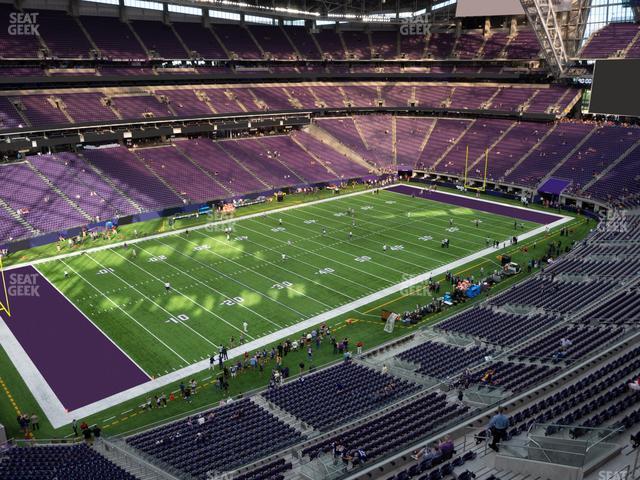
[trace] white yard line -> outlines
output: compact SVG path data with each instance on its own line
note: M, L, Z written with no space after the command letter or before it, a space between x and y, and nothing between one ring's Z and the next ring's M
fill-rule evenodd
M171 291L178 294L198 307L203 311L207 312L239 332L243 334L243 329L232 324L219 315L180 291L179 289L172 286ZM116 250L112 251L126 261L140 270L144 273L157 281L161 287L164 285L165 281L155 275L134 262L133 262L122 255ZM204 285L209 289L218 292L189 274L185 273L184 274ZM161 263L173 268L181 273L183 273L179 268L174 267L168 262L163 262ZM190 327L193 331L203 338L206 338L201 333ZM146 253L149 253L140 247L136 247L138 248ZM255 337L253 337L247 334L251 339Z
M430 247L426 241L424 244L417 244L410 241L403 236L402 237L385 234L380 232L387 232L390 230L396 230L403 227L412 226L416 225L416 218L408 222L397 225L385 226L373 221L366 220L362 220L363 223L370 224L378 227L378 230L371 235L377 233L381 236L385 236L394 240L387 243L391 245L398 241L404 244L412 245L421 249L432 250L439 255L448 255L454 258L460 256L449 251L442 251L442 249ZM426 259L437 261L435 258L422 256L413 252L407 251L406 252L421 259L428 258ZM471 249L458 246L456 248L466 253L475 251L475 248ZM380 250L376 250L368 247L361 247L361 249L376 253L380 253ZM301 218L296 215L292 214L286 214L295 218ZM390 267L385 267L392 270L397 271L397 269ZM413 265L416 263L404 261L406 263ZM355 236L356 240L363 237ZM417 236L420 232L415 232ZM306 227L299 227L303 229Z
M309 241L320 245L321 247L312 251L306 251L318 257L331 262L335 262L335 258L329 258L317 252L329 248L334 248L335 245L340 245L347 242L347 240L339 241L328 244L312 240L315 238L325 238L317 235L304 237L300 235L287 231L288 234L298 238L302 241ZM345 264L342 265L356 271L361 274L374 277L380 280L387 281L387 279L361 269ZM241 225L237 228L247 230L257 235L269 237L267 234L251 228L246 225ZM383 265L379 265L380 267L389 269L393 271L398 271L390 267L387 267ZM282 242L284 247L284 240L279 240L274 237L269 238ZM345 255L352 256L346 252L341 252ZM292 247L298 248L295 243L293 243ZM276 250L271 248L268 250Z
M131 284L129 283L120 276L113 271L110 275L112 275L117 278L131 289L135 291L144 298L151 303L163 311L170 317L176 315L170 312ZM178 323L194 333L212 346L216 349L219 347L215 344L198 332L184 322L180 322ZM107 269L107 267L97 260L88 254L84 256L86 256L103 269ZM164 288L162 285L161 287L163 290Z
M390 250L385 253L382 249L382 244L380 244L380 249L375 249L359 245L361 251L370 253L376 255L385 255L391 260L409 265L414 268L417 263L400 258L400 255L392 256L394 252ZM337 252L338 254L352 256L348 253L335 247L336 243L332 244L324 244L315 240L310 236L305 236L291 232L288 233L303 240L323 246L327 249ZM368 263L393 272L398 273L398 268L371 260ZM406 224L404 224L387 227L381 227L378 231L363 237L367 237L380 232L397 229ZM450 252L435 250L442 255L448 255L454 258L459 256ZM294 227L304 231L313 231L306 227L297 225ZM298 220L303 220L302 218L295 215L287 214ZM422 248L429 249L433 249L425 244ZM422 257L431 260L438 262L433 258L429 257ZM473 250L464 249L460 248L466 252L472 252ZM419 257L418 254L409 252L413 256ZM395 239L399 244L403 239ZM250 229L246 225L239 227ZM412 221L407 224L415 223ZM359 238L356 235L355 240ZM406 253L403 249L402 253ZM390 247L393 244L389 243ZM346 241L341 243L348 243Z
M98 288L81 275L72 267L62 259L58 260L64 265L79 278L80 278L92 288L101 295L134 322L179 358L188 365L188 361L169 346L156 335L132 316L112 299ZM63 294L68 301L73 304L70 299ZM76 306L79 311L80 309Z
M279 242L283 247L301 250L302 254L287 256L287 259L301 263L313 268L321 268L303 260L299 257L312 256L333 262L336 259L330 259L318 253L316 253L326 248L326 245L314 250L307 250L299 246L295 241L290 246L283 240L278 240L270 236L257 230L250 229L244 225L239 227L250 231L257 235L266 237ZM366 275L385 281L388 279L345 264L341 265L356 271L362 275ZM353 280L339 275L334 272L326 276L339 278L343 281L362 287L361 281ZM250 240L248 242L266 249L270 251L281 253L281 251L271 248L266 247ZM344 292L339 292L318 282L318 284L350 299ZM339 245L347 241L336 241L330 245ZM307 240L314 237L307 237L301 241ZM315 238L320 238L317 235Z
M286 259L287 265L291 262L298 262L314 269L322 268L313 265L299 258L305 254L314 254L313 252L304 250L293 243L290 245L287 244L287 248L295 248L303 251L305 253L298 255L287 255ZM321 288L329 290L335 294L345 297L349 300L354 299L344 293L302 275L285 269L288 272L305 280L313 283ZM262 248L264 250L258 250L254 253L246 252L242 254L254 257L263 251L275 252L279 254L283 253L283 251L267 247L256 242L247 239L242 241ZM272 265L272 262L263 259L255 262L253 266L266 265ZM332 275L345 281L359 285L358 283L344 277L333 274ZM247 271L253 272L254 267L245 267ZM210 237L213 241L219 241L214 238ZM259 232L255 232L259 235L263 235ZM269 236L265 234L264 236Z
M514 231L513 227L513 223L500 220L501 215L488 212L482 212L478 211L479 215L475 218L488 218L494 223L497 231L507 233ZM449 229L449 220L442 218L441 220L435 217L428 217L424 218L419 216L419 210L416 210L417 214L414 220L423 224L437 228ZM454 234L464 233L465 236L474 237L484 240L487 238L474 232L476 228L473 228L473 231L457 232ZM408 205L412 198L408 197L404 200L397 200L404 205ZM468 240L461 238L457 238L457 242L471 243L475 246L472 240ZM406 213L406 209L398 210L398 207L389 206L390 209ZM454 223L452 227L459 227L460 223ZM372 220L364 220L367 222L377 224ZM470 224L473 224L474 219L469 219ZM407 196L396 192L390 192L399 195ZM440 203L434 200L430 200L431 202ZM456 218L453 220L457 221L460 219ZM458 208L468 208L466 207L455 207ZM359 199L355 202L360 203ZM465 228L471 226L467 225ZM419 199L423 199L421 196Z
M308 319L289 327L277 331L233 349L229 350L229 359L242 355L245 351L252 351L263 348L279 340L293 335L353 310L355 310L436 276L455 269L495 252L492 247L484 249L453 262L416 276L412 278ZM209 360L207 359L175 371L141 385L129 389L71 412L67 412L55 406L55 401L44 410L55 429L71 422L72 418L82 418L92 415L138 396L142 396L177 383L184 378L192 376L209 368ZM548 227L542 226L519 236L522 241L545 232ZM553 229L570 221L573 217L563 217L547 226ZM49 403L50 397L40 394L37 398L42 407L42 402ZM41 382L46 383L42 377Z
M272 262L257 257L257 255L250 252L243 252L243 250L233 245L228 245L234 249L247 254L257 259L262 262L265 262L294 276L297 276L306 280L313 281L301 275L293 272ZM326 304L320 300L305 294L304 292L297 290L290 286L289 289L297 294L326 307L331 309L331 306ZM278 280L274 278L254 270L251 271L256 275L264 278L274 283L278 283ZM200 232L196 232L199 234L218 243L226 244L222 241ZM242 268L246 268L240 263L230 258L226 260L231 262ZM213 250L204 250L204 252L208 252L220 256L222 256ZM302 318L306 317L303 313Z
M13 363L20 366L19 371L40 406L54 428L59 428L69 423L75 418L83 418L117 405L132 398L145 395L155 390L161 389L209 368L209 360L206 359L147 382L70 412L66 411L50 387L4 323L0 321L0 342L6 349ZM241 355L245 352L260 349L281 339L287 337L374 302L433 277L455 269L495 252L495 248L489 247L442 266L353 301L247 343L229 351L229 357L233 358ZM520 240L525 240L571 221L573 217L551 214L559 218L552 223L535 229L518 236ZM30 264L34 265L93 252L111 249L125 242L120 243L72 253L15 266L8 269ZM173 235L181 231L208 228L211 224L159 234L126 242L132 244ZM336 198L331 198L271 211L271 214L335 200ZM123 310L112 300L84 278L82 279L157 339L156 336ZM371 190L342 195L337 199L370 193ZM252 218L263 216L265 213L256 213L241 218ZM511 208L532 211L523 207L507 205ZM464 196L446 192L438 193L469 198ZM473 200L489 203L498 203L480 199ZM182 357L165 344L165 346L180 358ZM234 219L218 223L229 223L238 220ZM101 264L90 257L96 263Z
M497 204L520 210L539 213L545 215L555 216L559 218L571 218L558 213L553 213L545 211L502 202L483 199L446 191L436 190L435 192L439 194L462 198L469 199L475 202L480 202L488 204ZM383 189L388 189L399 185L404 186L418 190L424 190L429 191L429 188L416 185L402 184L395 184L383 187ZM508 215L495 214L491 212L482 212L480 213L506 216ZM428 197L420 197L424 199L437 202L437 201ZM474 210L470 207L465 207L454 205L450 205L459 208L468 208ZM549 224L550 227L556 223Z
M323 284L313 279L292 271L280 264L264 259L258 259L259 263L267 264L280 269L294 276L301 278L318 286L353 301L353 298L346 294ZM259 246L264 250L275 252L280 254L284 251L262 245L247 239L246 242ZM302 260L296 256L291 256L287 255L287 259L302 263L314 269L320 269L324 267L317 267ZM255 234L268 237L268 235L242 225L242 228L246 229ZM306 253L331 261L335 260L327 258L315 252L307 251ZM256 258L259 252L254 253L246 251L244 254ZM358 283L335 274L336 277L351 283ZM293 243L290 246L286 243L286 249L296 248L301 249ZM283 247L285 246L284 241L278 240L273 237L268 238L281 242ZM362 274L365 274L365 272L354 267L352 268ZM225 243L214 238L207 235L211 239L220 243ZM320 302L325 306L330 308L330 306ZM382 280L382 277L376 277ZM284 265L288 261L285 260Z
M176 270L194 280L205 287L205 289L213 291L226 299L231 299L231 297L216 289L210 285L189 274L187 270L183 270L171 264L171 262L166 261L162 263ZM277 324L267 317L241 303L236 304L252 313L278 328L282 328L282 325ZM170 248L176 253L192 261L196 261L193 257L185 254L174 248L167 245ZM139 246L136 247L149 255L153 255L153 254ZM243 333L245 332L240 328L229 324L229 325ZM225 323L229 323L226 320Z
M270 301L272 301L285 308L297 314L302 318L304 318L305 314L290 306L285 304L246 284L228 274L225 273L213 267L208 267L210 268L231 281L237 283L250 290L262 297ZM212 253L226 260L229 260L227 258L208 249L203 250L203 252ZM180 239L198 247L198 244L189 240L184 237L179 237ZM163 245L168 246L167 244L156 239L157 242ZM236 264L240 265L242 269L247 268L236 262ZM268 279L272 282L278 283L272 279ZM201 234L208 238L212 238L207 235Z

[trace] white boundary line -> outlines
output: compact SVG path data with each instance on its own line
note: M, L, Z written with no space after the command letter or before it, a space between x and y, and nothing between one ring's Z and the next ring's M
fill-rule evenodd
M0 342L5 348L14 365L20 365L19 371L25 382L54 428L59 428L70 423L73 419L84 418L131 399L178 382L186 377L192 376L209 368L209 359L203 360L126 390L72 411L66 411L48 384L5 324L0 321ZM246 351L256 350L284 338L376 301L421 282L479 259L496 251L493 247L488 247L442 266L320 314L247 343L228 352L230 358L238 357ZM373 192L371 189L339 196L249 215L240 218L251 218L283 211ZM571 221L573 217L554 214L547 214L559 218L554 222L534 229L518 236L519 240L525 240ZM59 259L80 255L84 252L102 251L121 245L125 242L119 243L36 261L30 263L33 265ZM162 237L174 235L188 229L186 228L126 242L131 244ZM190 230L205 228L212 224L206 224L201 226L190 228ZM506 204L508 207L531 211L525 208ZM478 199L474 200L492 204L501 203ZM468 198L454 193L440 192L449 195ZM239 220L233 219L215 223L226 223ZM409 186L421 190L427 188Z
M53 390L33 362L31 358L13 334L5 322L4 318L0 316L0 343L6 352L16 369L43 411L47 418L51 420L52 424L61 417L60 413L65 412L65 408ZM65 422L69 423L72 419Z
M264 215L270 215L289 210L301 208L311 205L319 204L359 195L370 193L374 190L363 190L356 192L348 193L313 201L266 211L232 218L227 220L222 220L211 222L201 225L172 230L165 232L143 237L136 239L129 239L119 242L91 248L31 261L13 265L4 268L4 271L8 271L18 268L31 265L36 265L62 259L78 256L84 253L91 253L116 248L124 245L125 243L129 245L142 242L149 240L171 236L182 233L188 230L193 231L209 228L213 226L222 225L235 222L244 219L260 217ZM389 185L381 188L386 189L393 185Z
M62 403L36 366L31 358L8 327L3 317L0 316L0 343L13 363L20 366L16 369L47 417L53 423L53 419L59 417L61 412L67 412ZM115 346L130 362L150 379L153 378L143 369L117 344L107 335L83 312L72 302L46 277L33 265L34 270L77 310L80 314Z

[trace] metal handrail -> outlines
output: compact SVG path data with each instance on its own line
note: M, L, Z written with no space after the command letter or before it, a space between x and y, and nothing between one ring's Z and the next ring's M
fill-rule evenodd
M160 466L151 462L147 459L135 453L132 449L123 448L123 446L111 441L107 439L103 439L102 442L106 450L116 451L121 457L129 460L139 468L141 468L153 474L155 478L169 480L177 480L181 478L185 478L185 473L168 467L166 465Z
M604 437L600 439L593 444L587 447L585 451L585 453L587 453L595 446L601 443L606 439L612 435L620 433L624 431L625 430L621 427L618 428L613 430Z
M535 447L530 447L526 441L515 442L512 438L508 443L505 443L505 446L518 447L526 447L530 449L542 451L547 459L548 463L555 464L549 457L545 451L550 449L543 447L534 440L532 439L527 439L536 445ZM553 448L553 452L557 453L564 454L576 457L584 457L584 454Z
M537 441L530 437L528 437L529 441L533 443L541 450L545 457L548 463L553 463L550 458L546 452L546 450L542 448L542 447Z
M12 438L5 443L12 444L17 447L21 447L30 446L37 444L50 445L71 445L83 443L86 441L80 437L74 437L70 438L62 438L40 439L20 439Z

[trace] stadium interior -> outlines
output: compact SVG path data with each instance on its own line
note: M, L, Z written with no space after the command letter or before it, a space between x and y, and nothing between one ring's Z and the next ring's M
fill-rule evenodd
M0 480L343 480L640 480L640 247L640 2L634 0L29 0L0 3ZM621 71L627 87L614 86Z

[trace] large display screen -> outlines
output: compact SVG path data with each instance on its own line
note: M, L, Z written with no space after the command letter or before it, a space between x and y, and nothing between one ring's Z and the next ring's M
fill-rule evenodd
M614 59L612 60L597 60L595 65L589 111L590 113L632 116L640 116L640 97L639 93L640 77L640 59Z
M519 0L457 0L456 17L473 17L496 16L523 15L525 13Z

